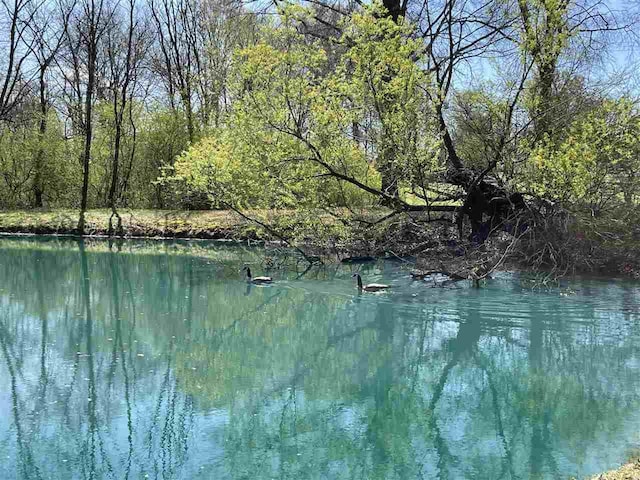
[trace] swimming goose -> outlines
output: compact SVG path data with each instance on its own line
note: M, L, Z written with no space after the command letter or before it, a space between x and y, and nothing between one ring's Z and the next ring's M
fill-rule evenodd
M242 271L246 271L246 275L247 282L258 284L272 283L273 281L272 277L264 276L252 277L251 271L249 267L245 266Z
M410 274L413 280L423 280L428 276L432 274L432 272L412 271Z
M385 284L379 284L375 283L363 285L361 275L357 273L352 275L352 277L356 277L357 281L358 289L362 291L371 292L375 292L388 289L391 287Z

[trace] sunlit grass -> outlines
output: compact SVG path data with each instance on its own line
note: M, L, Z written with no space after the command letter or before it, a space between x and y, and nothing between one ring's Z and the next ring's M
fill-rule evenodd
M248 226L248 222L232 212L226 211L180 211L158 210L119 210L123 229L126 236L175 237L191 237L224 238L229 237ZM60 209L59 210L11 211L0 212L0 230L4 232L37 233L75 233L78 221L78 210ZM109 232L110 209L88 210L86 217L86 234L101 235Z

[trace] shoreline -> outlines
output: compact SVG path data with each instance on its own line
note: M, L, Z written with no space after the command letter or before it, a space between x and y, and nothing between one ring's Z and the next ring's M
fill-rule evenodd
M0 230L0 238L24 237L29 238L41 237L50 238L83 239L94 240L112 240L116 241L137 240L145 240L170 241L174 240L189 241L212 241L224 243L247 243L260 245L275 244L279 244L279 241L248 238L244 238L196 236L166 236L130 235L118 236L101 233L95 233L81 235L77 233L60 232L44 233L36 232L12 231Z
M287 245L295 249L295 244L306 250L310 259L324 257L340 261L349 257L372 256L383 259L389 255L404 258L414 257L418 271L438 269L440 264L452 261L451 252L445 248L446 238L441 231L434 229L426 243L423 238L405 241L405 237L395 235L389 240L387 235L373 232L371 236L329 243L317 243L308 233L289 245L260 225L229 210L152 210L122 209L118 212L122 222L122 234L109 236L109 220L112 212L107 209L93 209L86 212L86 232L81 236L77 230L79 211L71 209L37 210L0 210L0 237L23 237L80 238L119 242L124 240L177 241L210 241L279 247ZM574 269L561 275L570 277L576 275L600 276L628 279L640 279L640 264L628 259L634 249L611 250L610 258L599 265L574 265ZM292 211L257 210L248 213L264 221L286 221ZM502 268L544 273L545 268L534 270L516 258L506 258ZM497 243L488 243L485 252L501 256L501 246ZM337 223L333 217L320 220L319 226L330 229Z
M640 458L628 462L627 463L616 469L591 476L588 480L640 480Z
M148 239L184 239L268 242L267 235L262 236L260 230L254 225L229 211L138 210L123 210L119 212L122 222L122 235L109 235L109 220L112 211L104 209L88 210L86 214L86 230L82 235L77 231L78 212L74 210L63 209L59 210L10 210L0 211L0 236L33 236L37 235L78 238L88 238L125 239L129 238Z

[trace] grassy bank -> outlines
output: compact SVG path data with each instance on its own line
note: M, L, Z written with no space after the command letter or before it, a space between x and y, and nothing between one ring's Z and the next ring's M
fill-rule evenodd
M460 241L452 224L430 223L424 213L414 213L382 223L375 221L389 214L385 209L369 209L358 212L338 208L334 211L256 210L246 212L247 216L257 221L252 221L232 211L139 210L121 209L122 235L127 238L186 238L226 240L279 240L285 237L294 244L303 246L309 255L326 255L341 258L348 256L417 256L419 267L425 270L443 269L462 275L466 278L470 268L499 259L502 267L528 269L545 274L551 269L550 278L575 273L611 275L640 279L640 232L636 232L636 217L629 218L627 222L605 220L601 225L591 218L586 221L575 219L570 229L561 234L554 230L540 232L515 246L511 246L513 238L505 234L495 236L479 250L465 250L473 255L461 257L458 251L466 245ZM54 210L30 210L0 211L0 233L53 234L77 234L78 211L69 209ZM105 236L109 234L110 211L105 209L87 211L85 236Z
M120 214L122 221L123 234L127 237L164 237L243 240L262 238L262 232L252 223L229 211L173 211L151 210L121 210ZM0 211L0 232L9 233L52 234L77 234L78 210L34 210L32 211ZM88 210L86 217L86 235L108 235L111 211L105 210Z

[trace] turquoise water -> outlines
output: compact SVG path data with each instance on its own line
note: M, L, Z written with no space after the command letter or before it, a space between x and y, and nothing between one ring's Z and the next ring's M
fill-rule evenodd
M314 268L305 273L303 265L268 270L278 281L270 286L247 286L238 270L249 261L256 275L266 273L264 264L277 264L280 258L263 259L261 250L203 242L173 243L130 242L110 252L105 241L83 245L73 240L0 239L0 479L150 478L167 479L557 479L586 476L618 465L640 448L640 284L613 280L574 281L544 292L524 287L518 276L503 274L480 290L463 283L451 288L433 288L427 283L410 281L408 265L395 262ZM365 281L392 283L391 293L358 295L351 274L359 268Z

